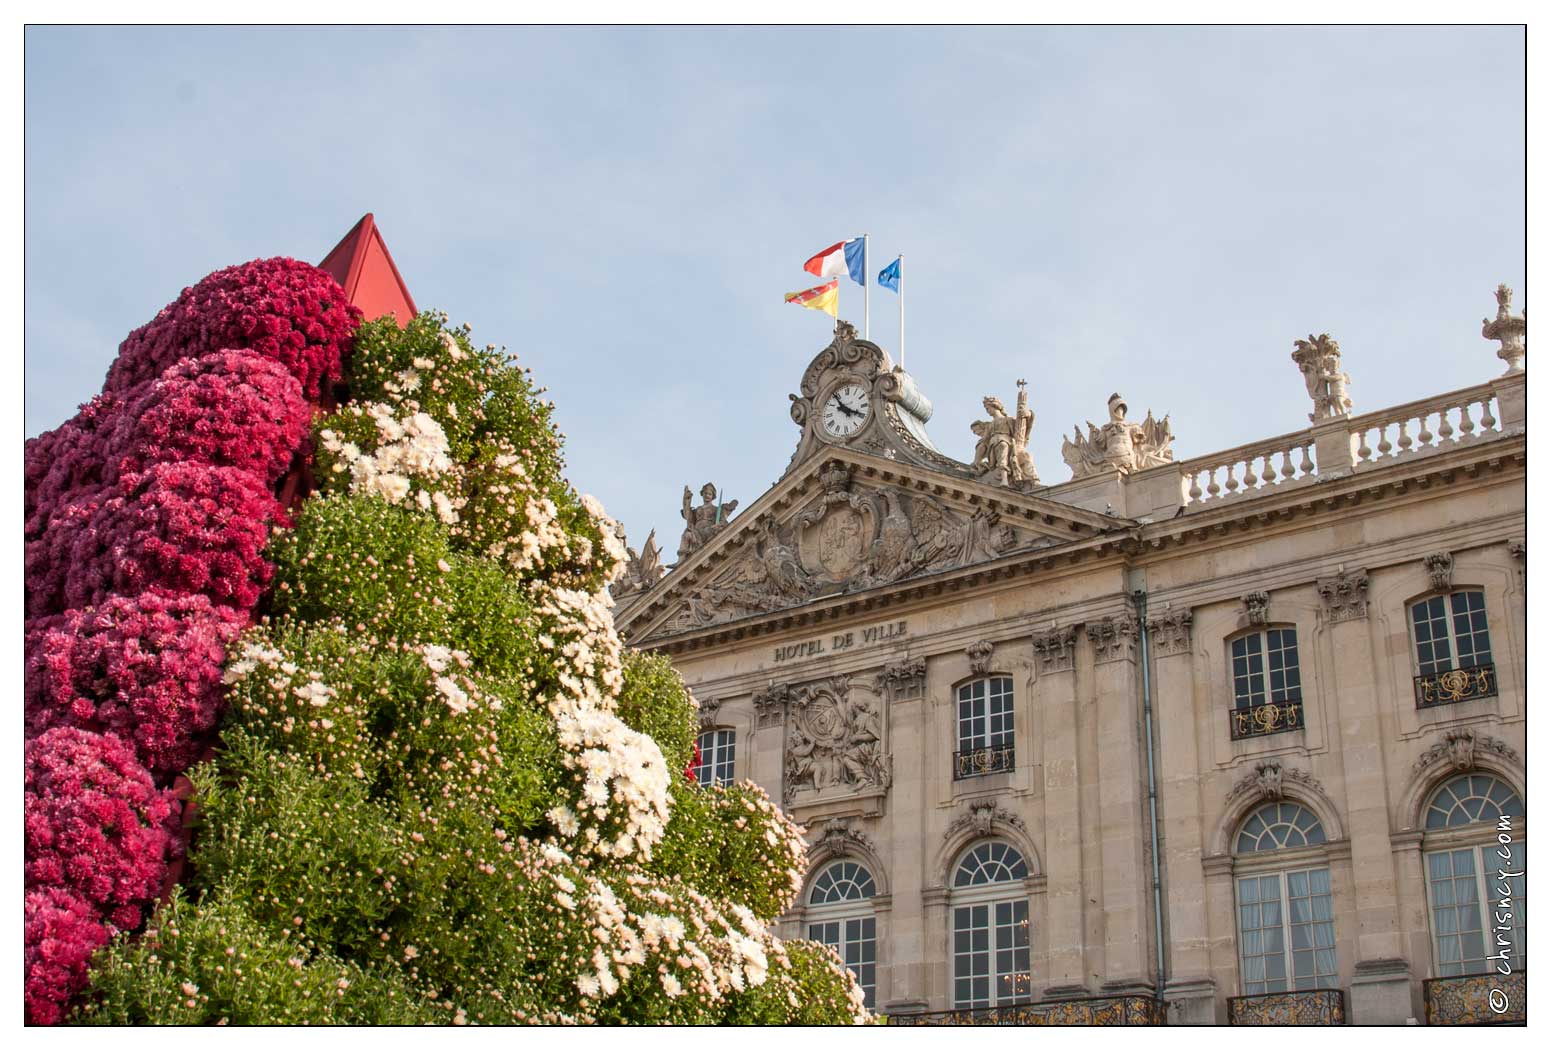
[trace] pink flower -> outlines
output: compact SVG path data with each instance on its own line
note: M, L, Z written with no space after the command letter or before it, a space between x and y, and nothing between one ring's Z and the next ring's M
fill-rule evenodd
M24 999L28 1023L43 1025L55 1024L61 1019L65 1005L86 983L88 962L93 952L108 941L109 931L98 919L92 906L70 891L55 886L27 892L24 906Z

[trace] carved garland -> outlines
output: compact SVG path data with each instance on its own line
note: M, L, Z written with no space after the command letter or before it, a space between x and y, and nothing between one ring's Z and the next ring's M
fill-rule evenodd
M813 848L815 852L822 852L829 858L837 857L857 851L863 852L877 858L881 856L874 842L864 834L854 828L850 819L841 817L820 821L814 828Z
M1514 768L1522 768L1522 763L1517 753L1503 741L1485 734L1478 734L1469 729L1447 731L1428 749L1419 757L1413 767L1414 772L1419 773L1436 764L1446 763L1454 770L1465 772L1475 767L1479 753L1489 753Z
M1026 832L1026 825L1022 818L998 806L994 801L983 800L970 803L966 810L947 826L943 836L944 842L950 842L962 833L972 830L977 836L990 835L998 824Z
M1325 793L1321 784L1311 775L1302 771L1285 767L1278 761L1273 760L1256 763L1233 787L1226 798L1230 811L1240 800L1268 801L1286 798L1286 784L1291 783L1298 785L1310 794L1323 797Z

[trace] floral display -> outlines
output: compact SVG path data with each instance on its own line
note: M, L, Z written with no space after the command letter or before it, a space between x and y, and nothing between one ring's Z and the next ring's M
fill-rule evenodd
M615 522L567 483L550 403L513 359L436 314L359 324L331 280L293 261L267 261L212 274L125 341L102 396L28 449L27 1002L30 1021L141 1024L835 1023L869 1021L860 988L828 948L776 939L768 927L796 898L807 866L803 833L753 784L703 788L693 783L697 706L665 658L628 653L614 628L608 589L626 558ZM199 819L184 830L174 777ZM189 864L167 875L185 841Z

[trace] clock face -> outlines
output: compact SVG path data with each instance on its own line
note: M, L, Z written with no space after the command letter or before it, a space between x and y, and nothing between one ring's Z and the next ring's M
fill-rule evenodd
M824 431L831 436L839 438L849 437L859 431L867 421L871 409L867 389L859 383L848 383L836 389L825 402L822 409L821 418Z

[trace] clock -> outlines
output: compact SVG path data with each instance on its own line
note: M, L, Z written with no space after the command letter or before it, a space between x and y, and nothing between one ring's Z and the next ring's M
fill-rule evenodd
M823 404L821 418L823 431L831 437L846 438L858 432L867 422L870 412L870 401L867 390L861 383L849 382L835 389Z

